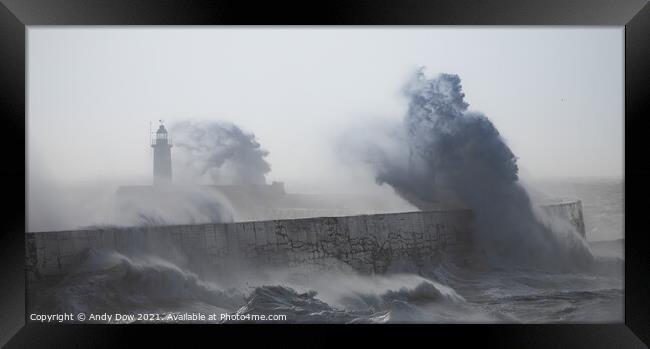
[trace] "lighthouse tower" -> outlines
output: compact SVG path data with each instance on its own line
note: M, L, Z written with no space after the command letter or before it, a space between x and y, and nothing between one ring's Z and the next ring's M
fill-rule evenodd
M163 185L171 183L172 176L171 159L171 151L172 143L167 131L161 122L159 127L151 141L151 146L154 151L153 173L154 179L153 181L154 185Z

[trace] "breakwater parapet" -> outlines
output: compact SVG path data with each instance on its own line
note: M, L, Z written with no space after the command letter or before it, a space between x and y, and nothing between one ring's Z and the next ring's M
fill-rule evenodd
M325 264L332 259L342 262L363 273L385 273L394 262L406 262L418 268L436 261L443 252L452 255L461 255L472 248L472 212L468 210L441 210L384 214L228 223L163 226L150 226L123 228L103 228L69 231L26 233L27 278L31 280L64 275L71 270L93 250L110 250L127 253L137 252L172 253L183 258L187 265L199 273L203 270L215 270L232 265L277 267ZM543 210L568 221L584 236L584 226L581 203L575 200L561 202L542 206Z

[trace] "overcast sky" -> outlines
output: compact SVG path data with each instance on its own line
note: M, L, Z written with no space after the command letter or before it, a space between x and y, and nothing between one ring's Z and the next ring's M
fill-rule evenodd
M452 73L460 75L470 110L483 112L492 120L519 159L524 177L623 176L623 27L491 28L402 27L360 28L287 28L93 28L29 27L28 32L28 155L31 181L36 170L39 177L67 183L116 179L142 185L151 182L152 156L149 144L149 123L162 119L167 123L190 118L231 121L256 135L262 146L270 152L268 159L273 169L267 179L286 181L289 188L311 182L335 181L346 176L337 159L336 135L363 120L402 119L407 106L399 91L416 66L427 66L427 74Z

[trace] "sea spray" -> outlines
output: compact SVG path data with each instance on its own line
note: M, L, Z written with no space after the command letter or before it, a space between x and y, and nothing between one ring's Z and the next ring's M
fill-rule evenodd
M152 187L149 192L139 195L121 196L113 216L120 225L156 225L213 223L234 221L236 213L228 199L217 190L199 186L202 185L258 185L266 183L266 175L270 170L270 165L265 159L268 154L257 141L254 134L246 132L236 125L229 122L186 120L171 124L170 133L175 147L172 154L175 177L171 185Z
M484 114L468 111L459 75L441 74L434 78L426 78L424 68L419 68L402 90L408 101L408 110L402 124L392 125L390 146L377 143L365 145L363 151L364 160L373 168L377 183L390 185L400 195L419 208L427 209L436 204L445 207L463 206L471 208L475 214L476 240L489 259L494 263L540 268L558 269L585 267L591 263L592 257L587 244L574 229L555 231L541 221L535 213L529 196L519 181L517 159L491 121Z
M460 268L449 261L426 268L423 274L406 273L379 275L364 275L345 268L327 268L318 273L306 272L300 268L257 268L253 271L234 266L230 268L236 278L228 280L221 277L200 276L200 269L171 256L162 257L152 251L144 252L132 251L128 253L107 250L91 253L82 265L55 283L32 284L29 308L38 313L72 312L145 313L161 314L162 322L195 322L190 319L179 318L176 314L190 313L215 314L275 314L287 316L282 322L295 323L377 323L424 322L429 323L542 322L563 320L570 321L621 321L622 278L588 273L550 273L541 271L489 268L485 265ZM220 320L206 320L210 322L224 322Z
M112 214L113 221L116 225L127 226L155 226L177 224L192 224L233 222L234 212L231 204L224 195L215 190L211 190L193 185L179 185L173 184L165 186L153 186L142 192L124 193L118 190Z
M246 132L236 125L227 122L187 120L173 124L171 130L176 147L174 172L179 174L179 180L206 184L266 184L265 176L271 169L266 159L268 151L264 150L257 141L254 134Z

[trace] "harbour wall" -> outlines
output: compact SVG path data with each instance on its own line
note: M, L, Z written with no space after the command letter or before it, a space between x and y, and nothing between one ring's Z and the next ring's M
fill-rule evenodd
M563 200L557 200L554 202L541 205L541 209L551 218L558 218L570 223L580 235L586 239L586 231L583 212L582 204L581 200L569 199L565 199Z
M337 261L363 273L385 273L393 265L405 263L417 268L434 263L444 253L451 256L462 256L472 249L472 212L468 210L443 210L403 213L260 221L251 222L120 228L101 228L86 230L26 233L26 270L29 281L65 275L76 268L92 251L107 250L130 254L166 254L181 258L188 267L200 274L235 266L264 267L288 267L309 265L324 267L331 261ZM578 200L542 206L543 210L568 221L584 236L581 204Z

